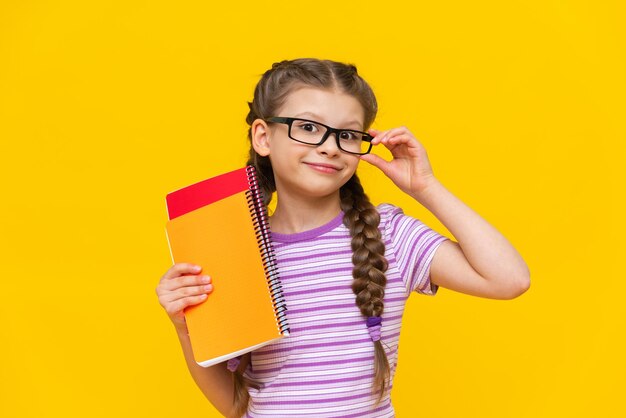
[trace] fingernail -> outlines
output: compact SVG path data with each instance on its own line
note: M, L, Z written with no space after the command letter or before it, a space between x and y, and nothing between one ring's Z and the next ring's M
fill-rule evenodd
M202 294L198 297L200 297L200 299L203 299L207 298L208 295L206 294Z
M208 276L202 276L201 280L203 284L204 283L209 283L211 280L212 279Z
M193 271L197 272L201 270L201 267L196 265L195 264L192 268Z
M211 291L213 288L213 286L209 284L209 285L204 286L204 290L207 291Z

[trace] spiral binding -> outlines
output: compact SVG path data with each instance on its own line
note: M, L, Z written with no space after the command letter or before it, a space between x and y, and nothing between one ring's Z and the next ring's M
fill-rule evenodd
M277 268L275 254L270 239L270 234L268 217L256 176L256 171L253 166L247 166L246 170L249 188L246 194L249 209L253 215L253 223L263 262L263 266L275 312L277 325L281 334L285 335L289 335L289 327L286 314L287 309Z

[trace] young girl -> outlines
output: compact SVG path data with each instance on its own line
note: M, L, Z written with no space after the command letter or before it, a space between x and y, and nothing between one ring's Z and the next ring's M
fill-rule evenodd
M522 258L498 231L454 196L435 178L424 149L405 126L382 131L369 129L377 114L377 102L371 89L352 65L312 59L301 59L273 64L258 83L247 119L251 145L249 163L256 167L267 205L276 191L278 201L270 220L274 249L288 309L291 336L234 360L205 369L194 362L183 315L184 308L203 302L211 303L211 267L177 263L162 276L156 292L175 326L190 371L199 388L219 411L229 417L391 417L395 414L389 397L397 362L401 319L408 295L415 292L434 296L439 286L471 295L497 299L512 299L529 289L529 272ZM433 213L449 230L458 242L451 241L389 204L371 205L355 172L361 159L379 168L393 183ZM379 144L390 150L393 158L390 162L368 152Z

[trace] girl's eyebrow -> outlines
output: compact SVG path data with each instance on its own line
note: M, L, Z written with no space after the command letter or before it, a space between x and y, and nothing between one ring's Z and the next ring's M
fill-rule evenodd
M323 123L328 125L323 117L319 115L308 111L297 113L292 117L300 118L304 118ZM355 130L356 129L362 129L362 124L358 120L354 119L340 125L343 127L350 126L356 126Z

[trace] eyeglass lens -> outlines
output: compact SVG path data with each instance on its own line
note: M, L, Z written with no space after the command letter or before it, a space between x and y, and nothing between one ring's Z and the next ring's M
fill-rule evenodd
M291 137L296 140L305 143L314 145L319 144L326 135L328 130L325 126L311 121L294 119L291 125L290 132ZM364 141L365 134L359 131L347 130L342 130L333 133L337 136L339 148L348 152L360 154L367 153L371 145L369 141Z

